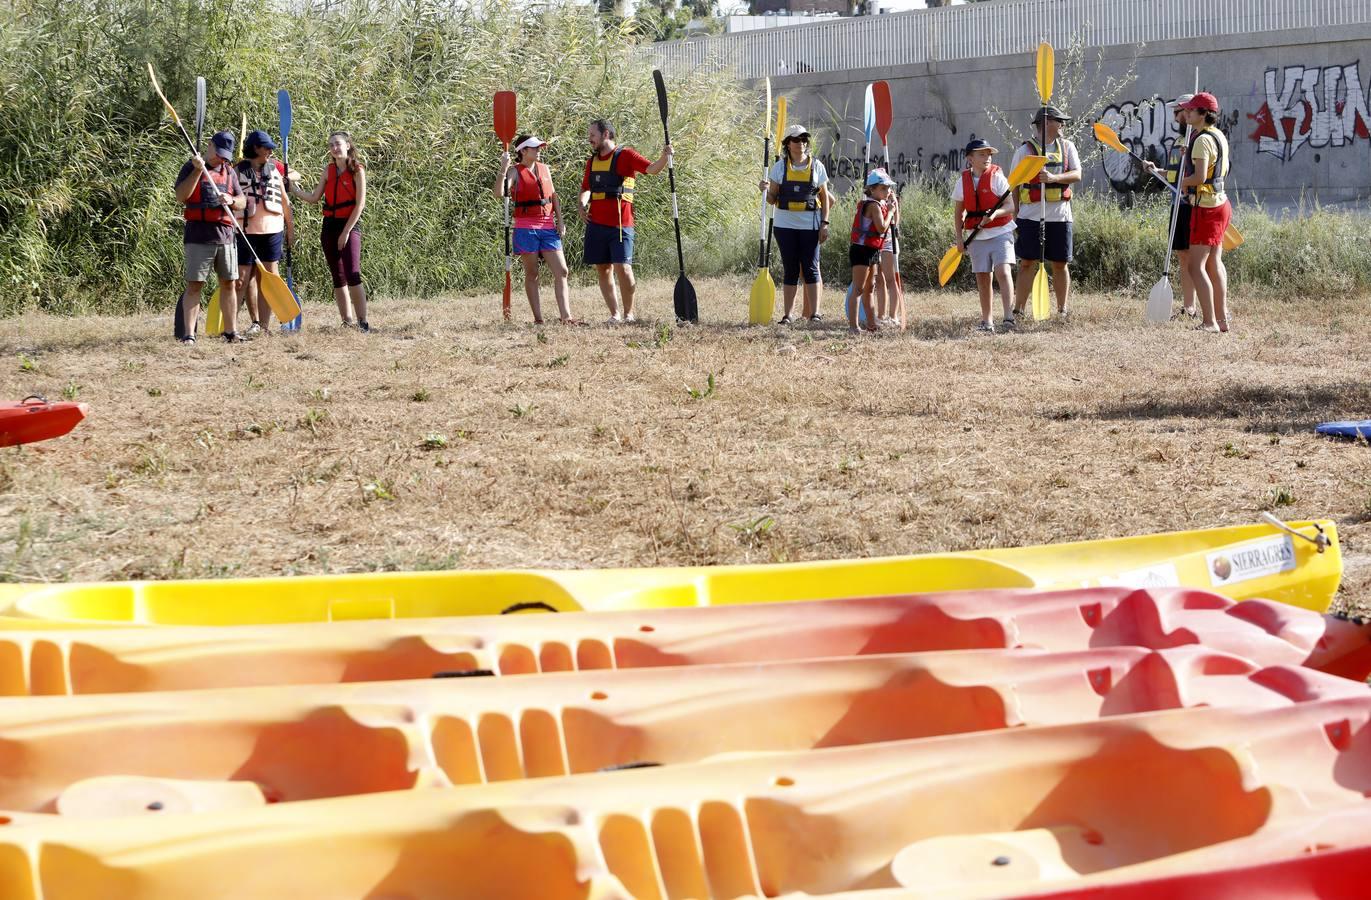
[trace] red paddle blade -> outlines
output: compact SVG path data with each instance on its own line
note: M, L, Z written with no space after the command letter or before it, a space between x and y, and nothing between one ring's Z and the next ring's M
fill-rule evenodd
M877 81L872 84L872 90L875 107L876 127L881 136L883 145L888 143L887 139L888 133L893 121L893 110L889 84L885 81Z
M511 91L502 91L494 94L494 131L501 142L507 145L513 141L516 133L516 94Z

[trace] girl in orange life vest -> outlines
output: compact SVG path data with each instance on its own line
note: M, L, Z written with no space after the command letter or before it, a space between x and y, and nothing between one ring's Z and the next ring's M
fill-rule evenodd
M344 327L357 327L364 332L370 331L367 315L367 301L360 268L361 234L357 225L366 203L366 172L350 134L341 131L330 134L329 151L331 159L318 186L311 192L299 191L297 170L290 171L291 194L308 203L323 201L324 218L321 233L321 244L332 275L335 299Z
M964 148L969 167L963 170L952 191L956 245L959 251L966 253L965 238L969 230L979 228L971 242L972 270L976 278L982 318L977 330L994 333L991 310L992 280L999 285L1005 329L1014 329L1013 292L1010 268L1016 261L1013 244L1015 228L1013 213L1008 203L1000 200L1009 190L1008 180L1000 168L989 161L998 150L983 140L973 139Z
M240 189L248 198L248 207L239 215L247 240L269 272L277 275L285 241L294 242L294 227L291 207L285 195L284 164L270 158L276 146L266 131L254 130L244 139L243 160L235 167ZM246 334L269 333L272 310L260 295L259 283L260 279L251 250L239 236L238 242L239 282L253 322Z
M860 301L865 314L868 331L876 331L879 327L872 300L872 292L883 250L890 241L890 227L897 214L897 201L892 193L896 182L879 167L867 176L864 198L858 202L853 220L849 258L852 269L852 283L858 286ZM859 332L857 304L853 302L848 309L849 330L853 333ZM893 252L890 256L893 265Z
M1226 269L1222 259L1224 234L1231 220L1232 209L1225 192L1224 181L1229 171L1230 152L1226 138L1215 126L1219 112L1217 97L1202 91L1181 107L1187 123L1195 130L1190 150L1190 166L1181 182L1181 189L1189 193L1191 205L1190 242L1190 271L1202 317L1198 330L1217 332L1228 332Z
M225 340L230 343L239 340L235 329L237 306L236 283L238 272L232 212L243 208L245 204L231 166L235 142L232 134L222 131L214 134L207 149L209 161L197 153L182 167L175 181L176 199L184 205L185 289L178 306L175 334L182 343L194 344L202 288L212 269L220 280Z
M560 205L548 166L540 161L541 148L547 144L536 136L520 135L514 141L514 151L518 156L518 163L511 169L509 152L502 153L494 192L499 199L508 193L514 201L514 227L513 248L523 264L525 275L525 290L536 324L543 324L538 277L538 259L543 257L552 273L560 322L565 325L578 324L572 317L569 305L568 270L563 251L565 229Z

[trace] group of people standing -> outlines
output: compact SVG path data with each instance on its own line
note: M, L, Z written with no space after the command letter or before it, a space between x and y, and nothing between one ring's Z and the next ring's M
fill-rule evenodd
M272 157L277 145L266 132L257 129L245 135L240 162L234 163L236 140L227 130L214 133L205 147L182 166L173 188L184 213L185 289L179 302L175 325L176 339L194 345L203 288L211 273L217 274L224 340L231 343L260 334L270 334L271 309L261 294L257 264L276 275L287 245L295 242L294 218L290 198L323 205L321 247L331 273L336 303L344 326L369 331L366 294L360 266L361 234L358 223L366 203L366 172L351 136L343 131L329 135L329 160L314 191L300 189L300 175ZM240 299L247 307L252 324L240 334L236 325Z
M342 325L370 331L360 265L361 235L358 223L366 204L366 170L347 132L329 135L329 160L314 190L302 190L299 174L272 157L276 145L264 131L247 134L241 161L234 165L235 136L221 130L181 168L175 188L185 216L185 290L178 310L176 334L181 341L194 344L201 292L212 269L219 277L225 340L238 341L237 314L240 292L252 319L245 335L269 334L271 311L257 288L255 259L274 274L295 230L290 199L323 204L322 249L331 273ZM1029 155L1046 157L1042 171L1015 189L993 159L999 150L977 138L964 147L967 164L951 188L957 249L970 255L980 301L979 331L995 332L991 294L999 287L1003 330L1014 329L1025 310L1038 265L1050 265L1057 315L1068 315L1073 244L1072 187L1083 178L1078 148L1061 133L1071 118L1054 106L1044 106L1032 119L1033 134L1015 150L1011 171ZM1163 175L1181 194L1173 245L1181 256L1182 314L1203 317L1197 328L1215 333L1229 330L1222 240L1232 216L1223 181L1229 170L1228 142L1216 126L1220 106L1212 94L1203 93L1177 98L1176 123L1189 129L1189 140L1176 142ZM584 263L594 266L611 325L634 321L634 192L638 176L656 174L671 165L672 147L667 144L655 161L618 142L613 123L597 118L585 133L591 152L584 169L577 209L585 224ZM791 125L782 137L782 154L759 186L773 207L773 235L782 260L783 324L822 320L820 246L829 239L834 198L825 166L810 151L811 135L802 125ZM564 247L565 219L548 165L540 160L545 140L523 133L501 157L492 191L513 204L513 248L525 273L525 292L536 324L543 321L539 284L540 259L551 272L560 322L574 325ZM854 296L847 309L849 328L873 330L894 322L899 291L893 240L901 219L895 179L879 167L868 174L851 223L849 258ZM798 314L795 306L802 282L805 290Z

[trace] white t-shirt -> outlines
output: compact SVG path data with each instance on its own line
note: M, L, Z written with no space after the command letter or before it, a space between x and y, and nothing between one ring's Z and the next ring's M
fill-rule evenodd
M818 209L811 211L795 211L782 209L778 207L774 209L774 227L803 230L819 230L822 219L822 211ZM786 158L782 158L771 167L768 174L769 181L778 185L785 179ZM813 178L816 186L824 186L828 180L826 169L819 160L811 157L814 169Z
M1046 205L1046 222L1073 222L1070 201L1048 201ZM1079 157L1074 143L1064 138L1060 138L1064 149L1065 163L1063 171L1079 171L1081 167ZM1021 205L1018 212L1018 218L1033 221L1041 221L1043 205L1042 200ZM1010 168L1011 170L1027 156L1032 153L1032 149L1027 142L1020 144L1014 155ZM1079 185L1072 185L1073 190Z
M1011 216L1011 221L1004 225L991 228L983 228L977 232L973 240L985 240L997 237L1015 230L1016 226ZM991 188L997 197L1009 190L1009 182L1003 171L997 168L991 179ZM952 196L953 202L964 202L962 174L959 173L954 183ZM997 216L1003 213L1012 213L1012 196L1005 200L995 214ZM979 186L979 179L974 173L971 175L973 190ZM963 235L971 233L968 231Z

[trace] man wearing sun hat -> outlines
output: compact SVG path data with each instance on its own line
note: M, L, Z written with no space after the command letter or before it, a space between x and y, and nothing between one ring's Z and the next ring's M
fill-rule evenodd
M1013 297L1011 267L1015 262L1014 241L1015 225L1013 213L1003 201L1010 190L1008 179L999 167L990 162L991 157L1000 151L983 140L973 138L964 148L967 166L953 185L954 225L957 250L966 253L965 237L970 229L977 229L971 240L970 254L979 294L981 313L980 331L994 332L991 310L992 280L999 284L1005 329L1013 329L1016 324L1012 309Z
M175 330L177 339L193 345L203 285L214 270L219 277L225 341L238 341L235 329L237 306L236 283L238 272L233 211L245 209L245 200L230 162L234 154L235 141L232 133L221 131L212 135L204 157L197 153L181 169L175 181L175 197L184 206L185 288L179 304Z
M1216 126L1220 108L1216 96L1202 91L1180 106L1187 125L1194 129L1190 152L1190 163L1180 184L1181 189L1188 194L1191 205L1189 268L1203 319L1200 329L1212 332L1228 332L1226 269L1222 260L1222 239L1231 219L1232 209L1225 192L1225 178L1229 171L1230 154L1227 139Z
M829 236L831 197L827 187L828 178L824 164L810 154L811 135L802 124L788 127L782 139L783 153L768 173L767 200L774 206L773 233L782 259L784 312L779 324L790 324L797 290L802 276L805 284L802 316L812 321L820 319L819 305L822 288L819 247Z
M1020 264L1016 285L1015 314L1023 314L1041 256L1052 265L1052 279L1058 314L1065 314L1068 306L1070 283L1069 265L1073 256L1073 220L1071 208L1072 185L1080 181L1082 174L1078 152L1073 142L1061 136L1062 127L1072 119L1056 107L1049 105L1038 110L1033 119L1033 135L1017 149L1012 161L1011 171L1028 155L1045 155L1048 161L1038 176L1020 187L1014 196L1017 236L1015 248Z

